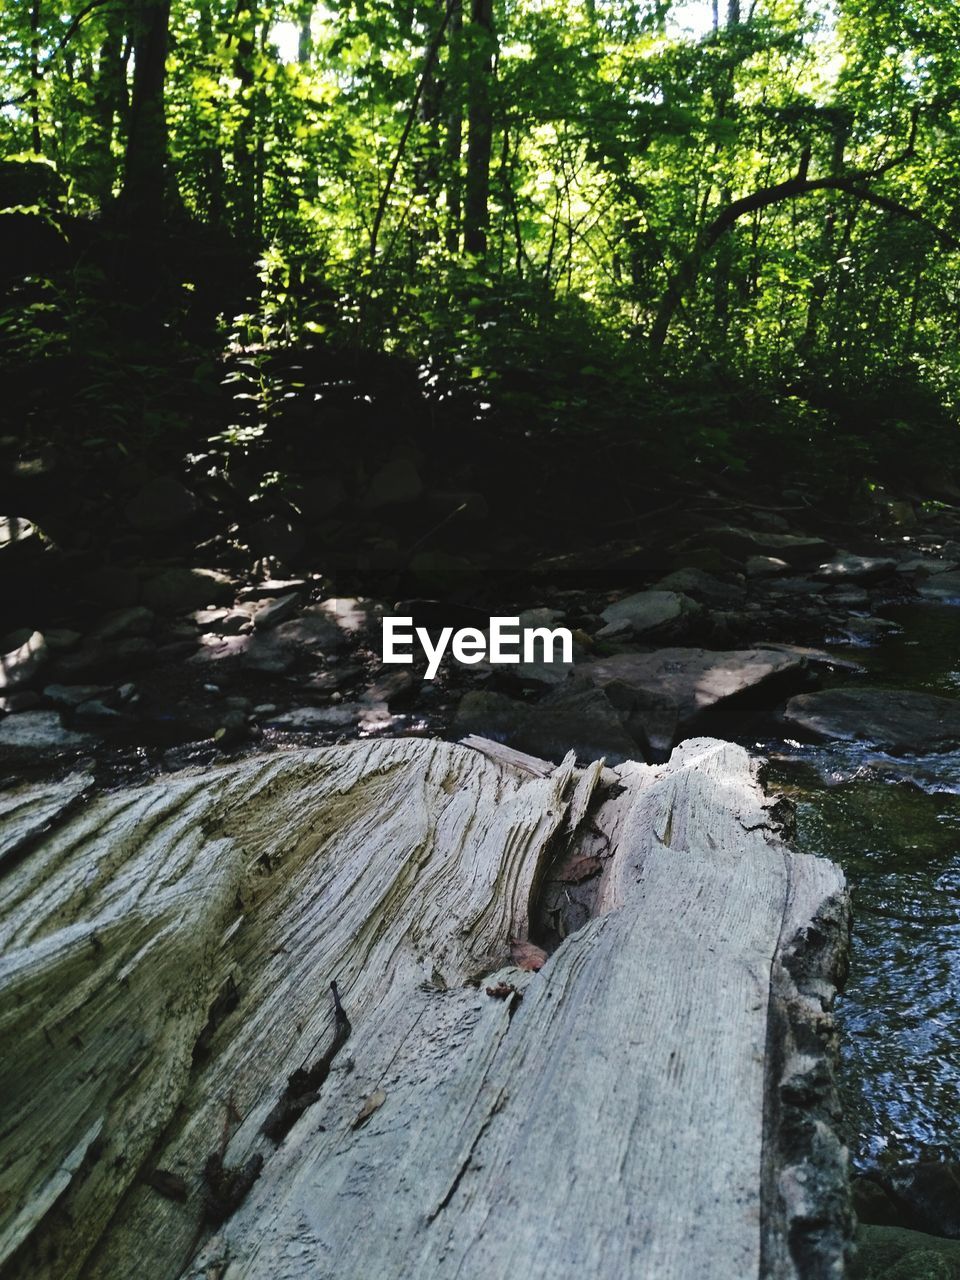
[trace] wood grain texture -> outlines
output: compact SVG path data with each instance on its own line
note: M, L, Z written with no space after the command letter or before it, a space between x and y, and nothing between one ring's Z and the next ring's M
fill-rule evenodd
M383 740L268 756L95 797L78 778L59 797L35 787L0 800L13 832L0 916L0 1033L6 1050L0 1081L0 1253L12 1278L214 1277L235 1280L624 1276L657 1278L841 1275L843 1246L842 1148L782 1141L805 1060L825 1076L834 972L842 944L844 883L832 864L790 853L781 843L745 751L707 739L684 743L666 766L549 766L487 745ZM510 938L525 938L545 868L590 828L607 842L594 919L563 941L538 974L510 965ZM263 1157L261 1176L215 1228L206 1219L203 1163L220 1150L229 1168ZM794 1257L802 1185L829 1208L830 1229L810 1232L807 1253ZM319 1062L330 1072L273 1138L262 1127ZM181 1179L187 1203L165 1197L142 1179L157 1169ZM334 1056L333 978L352 1027ZM829 1097L810 1120L832 1136ZM501 982L516 989L503 1000L486 993ZM833 947L808 947L813 926Z

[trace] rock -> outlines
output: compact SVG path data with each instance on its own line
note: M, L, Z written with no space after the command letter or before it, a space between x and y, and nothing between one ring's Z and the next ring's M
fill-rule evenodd
M176 479L162 476L148 481L130 501L125 508L125 514L129 523L137 530L146 533L171 531L186 524L199 508L196 496Z
M960 572L953 571L942 573L929 577L927 581L920 583L917 589L922 596L932 599L946 601L960 602Z
M75 715L78 720L96 723L108 723L129 722L131 718L123 712L109 706L102 699L92 699L79 704L76 709Z
M741 574L743 570L742 562L712 547L686 548L675 558L674 567L677 571L694 568L720 577Z
M381 672L371 686L365 691L360 700L364 705L382 705L390 709L395 704L401 704L410 700L416 693L419 683L408 669L391 668Z
M274 633L232 638L233 642L225 651L219 651L216 656L221 657L240 656L245 669L265 675L284 675L293 670L298 660L298 653L294 645L284 644L283 640ZM229 641L220 641L224 646Z
M113 611L105 616L90 634L95 640L110 640L150 635L155 623L155 615L151 609L141 605Z
M658 719L664 719L664 699L675 705L678 729L687 730L707 711L718 703L799 676L804 669L804 660L796 654L769 649L713 651L696 648L669 648L646 654L621 654L580 665L577 670L602 688L614 683L636 694L658 699Z
M256 606L253 613L253 626L256 631L266 631L291 618L296 614L302 603L302 596L294 591L265 601Z
M52 652L64 652L75 648L80 642L82 637L80 632L64 628L47 628L44 633L48 648Z
M564 611L548 607L534 607L520 612L518 616L520 629L548 628L553 629L564 620ZM480 629L487 631L488 619L484 619Z
M860 581L877 579L894 572L898 563L890 557L873 557L857 555L842 551L838 551L831 561L820 564L816 576L829 580L848 580Z
M0 752L7 753L28 758L40 755L50 755L65 751L78 750L95 744L97 739L91 735L64 729L58 713L54 711L29 711L5 718L0 724Z
M932 576L952 572L960 567L960 563L954 560L923 556L915 556L898 562L897 571L906 574L928 575Z
M278 715L274 715L265 721L267 727L289 731L322 731L326 732L350 728L358 721L363 709L357 704L345 703L338 706L297 708Z
M323 619L327 619L335 623L338 632L343 636L355 636L365 632L371 632L378 628L384 612L383 604L368 598L346 597L330 597L323 600L318 604L307 608L301 616L304 619L316 619L318 627Z
M772 577L789 572L790 566L785 560L776 557L764 555L752 555L747 558L746 565L746 574L748 578L757 578Z
M209 606L232 603L234 592L233 585L227 575L219 571L209 569L171 568L164 571L147 581L143 586L142 595L144 603L157 612L166 614L189 613Z
M49 654L46 639L40 631L16 633L8 639L7 643L13 642L9 650L0 657L0 689L5 693L20 689L29 684L48 660Z
M912 1229L960 1241L960 1161L923 1160L912 1164L901 1165L885 1180L900 1209L905 1225Z
M797 569L813 568L823 562L833 549L830 544L818 537L770 532L758 532L727 526L720 526L706 530L703 535L698 535L697 541L704 542L717 549L746 557L762 555L781 559Z
M694 568L683 568L672 573L655 584L655 590L676 592L705 606L721 609L735 609L744 603L746 592L742 581L725 581L700 569Z
M417 501L423 493L423 485L418 470L410 460L403 458L397 458L386 463L373 476L364 499L364 505L369 509L375 509L383 506L407 504Z
M960 1280L960 1243L894 1226L865 1225L860 1228L856 1237L857 1251L849 1270L850 1280Z
M343 615L333 614L321 605L308 607L297 617L275 627L271 633L280 642L302 648L311 653L338 649L344 646L357 620L357 615L351 612Z
M848 643L865 646L874 645L887 636L899 633L901 629L897 624L887 619L864 616L852 615L838 625L839 637Z
M893 752L924 752L941 750L960 743L960 700L910 690L868 688L837 688L794 696L787 704L784 713L785 722L817 737L847 741L862 741Z
M869 593L864 589L852 585L848 587L830 587L826 593L825 598L831 607L850 609L864 608L869 605L870 599Z
M674 743L678 740L679 710L677 702L667 694L657 690L635 688L624 682L614 681L604 686L604 691L612 705L616 708L629 735L639 746L647 763L662 763L668 759Z
M638 745L624 728L618 712L602 690L576 681L555 690L536 703L526 704L493 692L479 691L469 692L461 699L450 733L461 739L475 733L549 760L560 761L571 748L580 759L606 758L610 764L638 757Z
M75 708L86 702L106 697L113 691L110 685L74 685L52 684L43 688L43 696L49 701L60 707L71 709Z
M269 579L262 582L245 587L238 593L237 599L241 602L257 601L285 596L291 593L305 593L310 588L310 583L304 577L295 579L275 580Z
M610 638L627 635L640 635L657 630L689 614L698 612L699 607L685 596L673 591L653 590L632 594L608 606L601 615L606 625L597 633L599 638Z
M767 596L784 596L793 595L816 596L824 592L825 588L824 583L808 577L791 576L776 578L763 583L762 589Z
M201 633L237 634L242 625L251 625L251 615L238 610L234 611L223 607L197 610L191 615L191 619Z
M3 565L7 568L12 560L19 562L43 551L44 540L37 526L31 521L23 517L9 516L0 518L0 552L3 556Z

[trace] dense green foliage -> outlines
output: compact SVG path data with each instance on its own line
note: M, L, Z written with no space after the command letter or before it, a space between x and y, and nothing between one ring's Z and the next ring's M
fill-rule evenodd
M832 467L855 468L866 458L893 465L925 443L931 463L951 441L960 391L960 360L954 339L960 317L960 10L952 0L730 0L728 9L668 0L266 0L74 0L11 0L0 13L4 221L33 214L73 247L61 262L32 264L29 288L7 267L13 299L2 315L3 354L18 361L68 349L81 360L142 366L125 317L102 339L107 294L116 300L116 256L86 253L91 227L119 238L150 267L160 227L191 247L158 283L147 269L123 307L148 306L166 326L166 361L200 310L236 343L350 342L416 358L426 387L472 381L500 410L560 431L643 417L663 444L735 467L754 451L760 422L784 464L814 450ZM240 287L224 246L257 269Z

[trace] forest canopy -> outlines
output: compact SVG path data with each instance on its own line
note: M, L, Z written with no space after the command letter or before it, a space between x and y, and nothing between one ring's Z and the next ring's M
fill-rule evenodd
M579 427L630 406L691 421L703 454L736 466L747 448L730 416L759 419L801 442L846 432L846 461L897 449L906 436L951 442L960 387L958 264L960 259L960 9L950 0L729 0L728 4L613 0L291 0L252 5L245 0L11 0L0 12L2 216L29 248L3 267L9 282L26 266L31 288L17 278L3 322L4 357L22 359L76 339L79 298L119 257L88 251L96 237L119 236L140 261L142 298L175 329L197 307L236 343L351 342L418 361L426 388L452 376L548 426ZM68 289L23 228L31 217L73 247L56 265L74 272ZM162 290L149 280L159 235L182 247Z

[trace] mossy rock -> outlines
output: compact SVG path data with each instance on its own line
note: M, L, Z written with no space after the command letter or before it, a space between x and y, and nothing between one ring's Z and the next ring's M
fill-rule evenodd
M857 1236L857 1256L850 1269L851 1280L960 1280L960 1242L897 1227L861 1226Z

